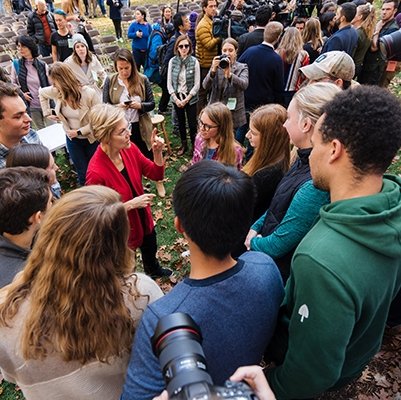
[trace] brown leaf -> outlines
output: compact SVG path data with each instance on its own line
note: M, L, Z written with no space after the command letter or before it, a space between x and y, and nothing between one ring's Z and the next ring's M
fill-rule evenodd
M383 400L390 399L389 394L383 389L382 388L378 394L376 393L375 395L378 399Z
M158 209L153 212L153 214L155 218L155 223L160 220L164 218L163 217L162 209Z
M387 380L385 376L378 373L374 375L375 380L377 385L382 387L387 388L391 386Z
M372 378L372 374L368 367L366 367L364 371L363 370L361 377L357 380L362 383L365 382L370 381Z
M186 172L184 171L188 170L188 165L184 164L182 165L178 168L179 173L180 172Z

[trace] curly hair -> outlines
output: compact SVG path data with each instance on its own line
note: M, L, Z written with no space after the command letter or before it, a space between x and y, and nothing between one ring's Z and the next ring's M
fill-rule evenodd
M35 359L42 360L53 351L59 354L61 359L66 362L75 361L83 365L94 359L104 363L108 363L111 357L120 356L123 351L130 351L134 332L134 323L124 301L123 288L136 299L141 296L135 285L126 279L133 272L134 262L133 252L128 248L129 224L125 209L119 194L109 188L101 186L87 186L75 190L62 197L50 210L44 223L39 232L37 240L20 279L11 284L5 301L0 307L0 324L9 327L23 300L29 297L29 310L26 317L21 342L21 352L24 360Z
M290 160L290 140L287 131L283 125L287 118L287 112L285 108L277 104L268 104L260 107L253 112L250 117L250 122L260 134L260 143L249 162L244 167L242 171L252 176L261 169L275 164L284 158L285 164L285 173L288 169Z
M356 172L361 175L372 174L384 174L401 145L401 104L399 99L385 89L374 86L362 85L350 90L341 92L331 101L324 106L323 110L325 115L321 125L320 132L324 143L337 139L344 145Z

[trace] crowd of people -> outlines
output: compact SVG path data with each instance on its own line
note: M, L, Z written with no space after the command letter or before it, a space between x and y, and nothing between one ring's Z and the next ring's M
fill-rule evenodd
M119 48L114 55L114 74L106 73L97 58L89 35L80 26L86 14L80 0L63 0L62 9L49 13L43 0L38 0L31 27L35 32L17 38L19 57L13 62L10 76L1 70L0 95L0 368L4 378L19 385L27 400L48 397L67 399L167 399L172 393L162 392L175 370L163 371L151 342L159 320L175 312L188 313L201 329L208 371L215 385L246 379L260 400L312 398L326 391L339 390L359 375L380 346L385 326L401 326L401 179L384 173L401 147L401 102L386 89L400 64L381 58L378 39L399 29L395 17L399 7L396 0L383 1L380 21L376 23L374 6L362 0L325 4L317 10L318 18L295 17L291 27L279 22L271 6L263 5L257 9L255 26L237 39L213 37L212 20L217 12L217 0L203 0L198 17L164 6L156 24L149 24L145 7L138 7L128 33L133 49ZM149 114L156 108L153 83L162 89L158 112L171 115L172 125L182 141L176 155L192 154L191 163L176 183L172 194L176 230L189 242L190 275L164 296L155 280L174 272L159 265L157 237L150 206L156 195L144 191L142 176L155 181L159 197L165 197L164 140L158 137ZM78 188L61 195L55 160L34 129L60 122L66 136L67 148L78 175ZM134 253L140 249L144 273L136 272ZM106 1L114 17L123 3ZM231 11L242 11L243 0L234 0ZM52 55L55 62L48 66L38 54ZM240 367L259 364L263 359L269 365L263 373L258 367ZM331 13L333 24L322 24ZM93 16L95 3L86 11Z

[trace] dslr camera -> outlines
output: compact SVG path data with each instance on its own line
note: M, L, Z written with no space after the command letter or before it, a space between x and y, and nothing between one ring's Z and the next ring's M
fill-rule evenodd
M228 55L224 54L219 57L220 62L219 65L222 69L226 69L229 66L230 62L230 57Z
M154 354L158 357L170 400L219 400L223 399L246 400L259 400L248 385L243 382L238 383L226 381L224 387L214 386L211 378L207 370L207 365L204 353L201 345L202 337L199 327L187 313L174 313L161 318L158 323L151 341Z

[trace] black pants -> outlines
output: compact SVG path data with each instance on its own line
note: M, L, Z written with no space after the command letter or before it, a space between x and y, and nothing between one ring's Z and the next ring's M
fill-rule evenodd
M167 80L162 78L162 82L159 85L159 86L162 90L162 95L159 104L159 111L162 112L163 112L167 111L167 107L170 100L170 96L168 92L167 85Z
M112 20L113 22L116 34L117 39L121 38L122 36L121 20L116 20L114 19Z
M191 105L188 102L182 109L174 104L174 109L175 109L179 124L179 129L181 141L187 141L186 130L186 123L185 114L186 114L190 131L191 144L194 144L197 128L196 115L197 109L196 103Z
M157 259L156 258L157 246L156 233L154 227L150 234L144 236L143 241L140 247L142 258L145 274L151 275L156 272L161 268Z
M204 89L202 83L208 73L210 68L205 68L201 67L200 69L201 75L201 83L200 88L198 94L199 99L197 103L197 111L196 116L198 116L203 108L207 105L209 91Z

